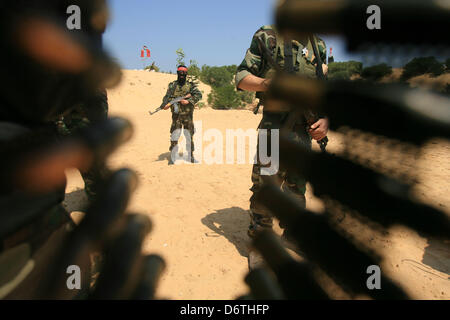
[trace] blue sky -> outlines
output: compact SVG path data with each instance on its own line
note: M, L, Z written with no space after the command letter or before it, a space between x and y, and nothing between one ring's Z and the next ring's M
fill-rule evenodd
M111 54L118 59L122 66L127 69L140 69L154 61L164 71L176 71L176 50L181 47L186 55L186 64L191 59L196 60L200 66L204 64L214 66L240 64L249 45L253 34L260 26L273 23L273 7L276 0L193 0L189 1L175 0L170 1L156 0L109 0L111 15L111 20L104 37L104 44ZM356 58L346 53L344 42L338 38L324 37L328 47L332 46L334 55L336 61L344 61ZM140 51L145 44L151 49L151 59L140 59Z

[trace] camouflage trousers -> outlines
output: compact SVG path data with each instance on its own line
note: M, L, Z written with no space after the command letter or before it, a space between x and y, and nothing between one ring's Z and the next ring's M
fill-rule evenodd
M195 131L193 119L193 114L182 114L184 115L172 113L172 122L170 130L171 136L171 143L169 149L170 152L176 147L178 147L178 141L181 136L182 129L187 141L186 140L187 147L186 145L186 150L191 152L191 156L194 151L194 145L193 138ZM190 142L190 147L188 146Z
M248 236L253 237L255 232L263 228L272 228L273 224L273 218L269 211L255 201L255 195L261 188L264 183L268 182L277 184L283 192L289 193L298 203L301 207L306 208L306 200L305 196L306 190L306 180L301 176L292 173L282 168L279 169L275 176L261 175L261 169L265 167L270 167L270 164L265 165L261 164L260 160L258 155L257 161L253 166L252 175L251 179L253 184L250 190L254 193L250 199L250 225L248 231ZM280 129L287 119L287 115L278 113L264 113L258 129L267 129L267 147L269 156L272 148L271 141L271 130ZM289 136L289 138L311 150L311 137L307 132L305 123L297 124ZM259 155L259 140L258 138L257 154Z

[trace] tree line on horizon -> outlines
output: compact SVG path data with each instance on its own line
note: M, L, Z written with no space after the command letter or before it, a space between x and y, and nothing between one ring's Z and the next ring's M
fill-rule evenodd
M385 63L375 65L363 68L363 63L356 61L349 61L345 62L333 62L329 64L329 80L351 80L355 75L360 76L363 80L378 81L384 77L392 74L394 68ZM432 77L436 77L450 72L450 58L443 62L439 62L435 57L417 57L405 64L402 68L402 73L399 79L401 81L407 81L412 78L418 76L428 74Z
M215 109L240 109L255 102L255 94L251 92L237 91L235 85L234 77L238 65L214 66L204 65L200 68L195 60L191 60L188 66L189 70L189 77L191 81L200 81L210 86L212 90L207 99L209 105ZM353 80L378 82L383 78L392 74L394 68L385 63L364 67L362 62L354 61L348 61L344 62L330 62L328 80ZM402 69L402 73L398 81L401 82L406 82L410 79L417 76L428 74L432 77L436 77L450 72L450 58L443 62L438 61L435 57L417 57L405 64ZM176 51L177 57L177 65L181 64L186 65L184 61L185 55L181 48ZM146 66L145 70L153 70L160 73L160 69L154 63L150 66ZM444 93L450 94L450 84L447 84Z

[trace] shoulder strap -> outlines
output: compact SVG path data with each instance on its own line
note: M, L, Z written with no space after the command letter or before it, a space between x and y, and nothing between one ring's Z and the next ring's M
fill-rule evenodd
M323 63L319 52L318 49L317 42L314 36L310 34L309 38L313 49L314 55L316 59L317 62L316 71L318 78L324 80L325 78L322 67Z
M284 68L287 73L294 73L294 69L292 47L292 40L290 39L285 39L284 44Z
M277 35L276 38L276 47L275 56L274 56L276 61L278 61L278 56L280 56L283 61L285 59L284 50L284 42L282 38L282 37Z

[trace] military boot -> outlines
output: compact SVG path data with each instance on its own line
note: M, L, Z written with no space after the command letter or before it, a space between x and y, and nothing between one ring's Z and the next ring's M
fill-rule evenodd
M193 153L191 153L190 158L190 162L193 163L199 163L195 158Z

